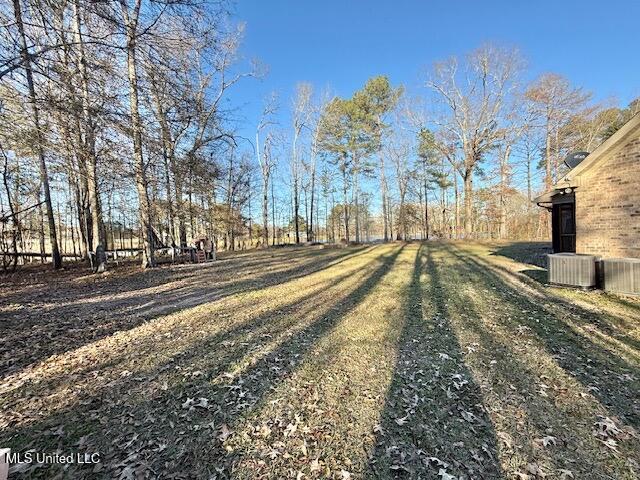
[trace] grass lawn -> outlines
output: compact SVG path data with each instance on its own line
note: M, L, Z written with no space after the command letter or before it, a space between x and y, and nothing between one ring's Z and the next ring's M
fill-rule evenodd
M101 453L98 465L41 466L24 464L13 467L17 478L274 478L306 478L569 479L634 479L640 477L640 300L545 286L543 270L527 261L534 249L531 244L439 243L398 243L346 249L289 248L234 255L208 266L178 266L143 273L126 266L99 278L72 273L26 276L0 287L2 334L0 354L0 446L20 450Z

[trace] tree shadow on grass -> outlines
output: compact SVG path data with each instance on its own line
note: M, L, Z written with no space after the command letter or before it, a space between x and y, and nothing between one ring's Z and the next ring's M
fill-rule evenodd
M461 261L472 281L492 287L501 305L507 305L513 316L503 316L502 322L515 332L519 326L527 327L533 332L548 352L563 369L577 380L610 411L619 417L624 423L638 429L640 425L640 405L637 398L640 387L639 368L637 363L632 364L613 351L596 343L589 337L576 331L569 323L603 325L608 316L594 313L545 292L544 298L533 296L517 286L517 277L513 278L514 282L509 282L490 269L494 266L480 261L449 246L448 250ZM507 270L506 274L514 275Z
M292 252L302 255L302 260L290 267L292 260L284 255L277 255L275 260L263 259L263 263L248 260L253 266L248 268L239 263L237 272L228 269L223 276L213 264L197 274L181 272L176 278L185 280L185 284L158 294L149 294L145 289L160 285L165 281L175 281L166 272L150 275L150 279L132 290L127 292L127 298L106 299L89 305L82 305L83 295L68 305L46 305L47 299L43 297L36 306L23 308L6 317L0 342L0 375L4 377L56 354L60 354L106 337L119 331L132 329L152 319L233 295L258 290L277 285L330 268L367 252L369 248L360 248L333 251L315 250L310 254L306 252ZM110 291L112 285L108 283L92 292L94 296L103 295L103 290ZM269 269L274 266L281 268L258 275L252 273L253 268ZM69 286L69 295L74 296L74 290ZM12 300L2 298L4 304Z
M640 321L640 317L637 313L640 308L640 302L605 292L584 292L584 296L581 300L593 305L593 309L582 307L576 303L555 294L553 290L549 289L546 281L540 281L527 274L531 271L514 271L501 265L474 256L473 261L486 268L490 268L505 280L512 284L520 282L533 289L535 295L544 300L544 303L564 310L563 315L573 315L581 324L596 328L603 333L627 345L632 349L640 351L640 341L628 336L626 332L633 331ZM553 289L562 289L566 291L577 291L578 288L554 286ZM610 306L620 311L611 314ZM540 273L545 271L535 270Z
M525 275L531 279L543 285L548 284L548 271L545 269L526 269L518 272Z
M499 246L490 245L489 248L491 256L505 257L521 264L539 267L540 268L529 268L518 271L518 274L523 275L536 282L544 285L548 284L547 255L553 252L550 242L515 242L510 244Z
M265 340L283 334L286 330L295 326L297 318L287 318L291 314L307 315L322 307L322 303L315 300L318 295L318 288L324 287L337 289L355 273L349 270L343 274L333 277L330 286L328 281L321 282L309 293L284 304L279 303L275 307L261 311L259 315L234 324L230 327L221 323L218 333L205 335L198 339L200 349L219 350L218 361L223 369L250 353L251 348L264 344ZM81 363L81 367L73 368L72 374L78 378L94 373L98 375L103 371L109 369L118 369L123 371L129 368L124 359L117 356L105 358L100 356L93 361ZM142 339L137 344L138 353L146 352L150 355L154 354L155 350L171 343L171 338L180 334L182 324L177 324L167 330L158 328L158 338L141 335ZM195 371L199 370L199 361L193 357L192 349L180 350L157 367L157 371L164 371L187 360L189 369ZM57 375L49 375L43 380L37 379L38 386L51 394L69 382L67 370ZM200 321L209 323L218 319L232 319L237 312L237 305L232 305L227 308L216 310L212 318L204 318ZM32 381L11 390L11 397L21 399L32 386ZM369 261L359 269L366 272L372 268ZM208 370L208 377L217 375L216 370ZM273 320L285 317L286 321L278 322ZM187 320L193 324L194 319Z
M534 265L543 268L547 267L546 255L553 253L551 242L515 242L510 244L500 246L492 249L491 255L496 255L506 257L520 263Z
M501 457L509 467L509 472L526 472L526 465L535 464L551 475L558 475L561 469L572 470L576 478L621 478L625 473L624 461L612 462L613 457L592 435L596 413L605 413L597 404L585 400L576 402L563 397L563 390L554 390L563 383L554 367L554 358L547 365L534 348L530 348L531 342L525 332L518 333L516 320L523 315L523 305L512 295L502 295L504 285L485 270L480 270L462 255L457 255L453 248L444 247L447 254L453 253L455 260L449 267L455 271L448 297L456 309L450 313L457 319L459 332L472 347L466 360L477 376L487 383L488 391L486 405L494 413L504 444ZM554 436L555 448L549 448L539 442L547 435ZM470 294L469 288L472 284L490 289L487 293ZM586 422L579 417L588 417ZM525 316L530 312L527 307Z
M205 339L184 352L169 367L165 365L132 385L131 380L116 381L108 391L92 395L75 406L14 433L12 442L19 450L25 446L17 442L32 438L34 446L56 446L63 451L77 449L77 443L83 435L88 435L80 441L84 449L102 452L105 469L97 475L86 467L74 465L69 471L75 478L113 478L125 473L140 476L171 478L225 478L230 477L234 466L242 458L228 448L236 429L266 402L268 395L297 369L312 346L332 329L345 315L359 304L392 267L402 248L397 248L394 252L379 258L361 283L346 292L338 292L341 279L335 281L336 293L327 289L330 300L321 296L311 305L300 305L296 318L304 326L284 332L293 326L285 319L284 324L262 331L269 335L280 334L277 341L263 353L256 341L245 337L235 339L233 354L224 353L230 339ZM62 437L43 437L40 432L56 425L64 425L68 429ZM176 376L176 368L189 370L195 365L202 376ZM184 402L188 399L206 398L206 405L190 408ZM36 476L50 477L55 468L35 471ZM167 388L155 388L164 381L168 382ZM291 311L280 313L287 316Z
M627 345L640 353L640 342L628 334L636 329L640 321L640 300L636 301L603 291L580 291L576 288L555 286L551 290L547 284L541 285L531 281L526 277L521 276L519 272L514 272L503 266L487 263L495 272L512 282L521 281L535 290L537 294L545 297L545 301L553 306L564 309L575 317L580 324L595 328L607 335ZM583 294L574 297L585 302L584 307L571 300L558 294L561 289L563 292ZM476 257L476 261L482 262L484 261Z
M369 464L371 475L376 478L434 478L441 472L468 478L502 478L497 455L497 440L491 421L482 406L482 395L465 364L459 343L451 326L447 294L431 254L432 247L423 244L417 253L411 280L404 299L404 323L398 347L398 358L377 432L375 445ZM420 278L425 272L428 276L427 291ZM424 248L428 249L425 263L422 252Z

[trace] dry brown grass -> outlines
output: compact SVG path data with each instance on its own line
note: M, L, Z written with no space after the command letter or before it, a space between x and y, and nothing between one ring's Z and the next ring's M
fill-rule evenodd
M233 256L205 268L177 267L144 273L126 270L99 279L68 274L56 279L39 276L36 289L25 282L0 290L0 308L6 320L0 393L0 445L25 450L101 452L100 466L17 468L24 476L86 478L543 478L637 479L639 452L640 304L635 300L547 287L526 275L535 268L495 254L500 248L487 244L387 244L344 250L291 249Z

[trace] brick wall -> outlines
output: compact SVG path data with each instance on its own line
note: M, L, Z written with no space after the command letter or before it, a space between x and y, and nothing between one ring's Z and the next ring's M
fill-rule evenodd
M576 252L597 255L605 258L620 257L629 257L640 258L640 137L632 138L616 153L605 159L582 179L582 185L576 189Z

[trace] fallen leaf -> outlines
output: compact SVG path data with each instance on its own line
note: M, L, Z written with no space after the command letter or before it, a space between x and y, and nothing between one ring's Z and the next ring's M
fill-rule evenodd
M427 460L431 463L435 463L437 466L446 468L448 465L447 463L443 461L436 457L428 457Z
M497 437L500 438L508 449L512 449L513 447L513 441L512 437L509 433L505 432L497 432Z
M537 477L543 478L546 477L546 474L538 464L534 463L530 463L526 465L526 470L531 474Z
M400 418L395 419L395 423L401 426L405 425L407 422L408 414L407 416Z
M612 438L611 438L604 440L600 440L606 447L617 453L618 453L618 442Z
M558 471L560 480L574 479L575 478L573 473L571 470L563 469L559 469Z
M462 411L461 415L467 422L472 423L476 420L476 417L472 412Z
M541 443L544 447L548 447L549 445L553 445L553 446L557 445L557 438L549 435L544 437L536 439L536 442Z
M531 476L529 474L518 471L517 471L513 474L520 480L530 480L531 478Z
M459 479L455 476L448 473L444 468L440 468L438 474L442 479L443 480L457 480Z
M312 472L319 471L321 468L319 461L319 459L315 459L311 462L310 467L310 471Z
M221 442L225 442L228 437L233 433L229 428L227 424L223 424L220 428L220 435L219 433L218 438Z
M594 431L594 435L601 438L614 437L618 436L622 431L615 423L611 418L607 417L600 417L599 416L600 420L594 423L596 430Z

